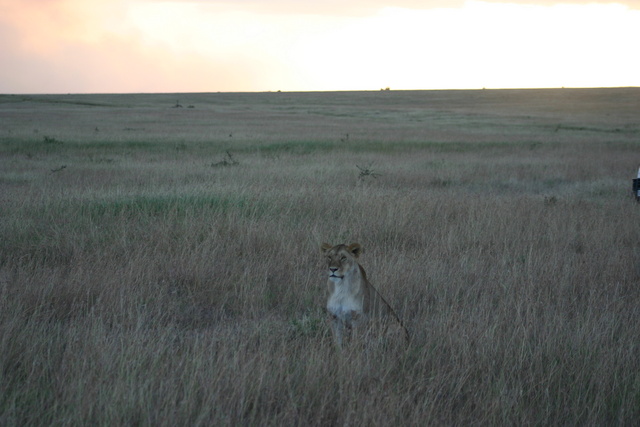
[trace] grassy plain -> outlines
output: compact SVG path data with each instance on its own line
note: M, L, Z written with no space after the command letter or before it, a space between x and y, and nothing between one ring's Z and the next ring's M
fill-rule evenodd
M640 246L639 207L631 196L631 184L640 162L640 89L309 93L0 96L0 425L8 425L547 425L631 425L640 420ZM404 319L414 338L406 350L381 342L337 353L324 320L325 279L319 247L322 242L360 242L365 248L362 262L370 278ZM380 174L360 177L360 168Z

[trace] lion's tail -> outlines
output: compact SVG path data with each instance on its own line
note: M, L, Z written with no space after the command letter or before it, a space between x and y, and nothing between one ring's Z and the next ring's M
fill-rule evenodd
M390 313L395 319L404 331L405 339L407 343L411 343L411 340L409 332L401 318L398 315L392 307L385 299L377 290L377 289L372 286L372 287L378 296L388 308Z

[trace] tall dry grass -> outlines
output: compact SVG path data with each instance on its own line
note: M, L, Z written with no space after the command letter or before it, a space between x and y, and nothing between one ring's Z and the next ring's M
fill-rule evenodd
M395 94L371 104L372 94L337 94L335 105L320 94L297 94L275 102L266 95L199 95L211 106L175 112L163 96L79 97L45 98L46 102L4 100L0 114L11 118L3 131L0 155L0 425L138 424L143 425L218 425L633 424L640 415L639 309L638 206L630 197L630 180L637 165L638 124L625 116L628 104L618 103L623 123L608 124L598 106L611 99L599 91L591 104L563 109L571 130L555 129L556 117L548 118L542 93L503 94L487 104L468 98L486 93L470 92L419 105L416 93ZM361 261L372 281L402 316L413 335L410 347L400 349L382 340L340 353L334 348L323 314L325 279L318 250L321 242L359 241L366 249ZM231 147L238 166L214 166ZM357 165L370 165L381 176L359 178ZM151 130L130 137L138 120ZM111 131L91 128L93 122L110 123ZM528 95L540 106L526 109ZM45 144L43 133L61 141ZM217 119L234 132L217 129ZM51 112L65 118L48 122ZM152 126L160 122L168 137ZM109 105L90 108L85 101ZM29 128L40 118L38 133Z

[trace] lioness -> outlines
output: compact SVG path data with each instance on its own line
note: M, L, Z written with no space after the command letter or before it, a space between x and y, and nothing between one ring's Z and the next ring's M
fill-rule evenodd
M395 312L368 280L364 270L357 260L362 251L361 244L353 243L349 245L341 244L335 246L325 243L320 247L326 258L328 266L328 291L327 310L329 314L334 337L338 346L342 348L343 336L348 336L353 328L359 329L367 323L370 317L374 316L378 319L391 319L397 322L403 330L406 340L409 341L409 333Z

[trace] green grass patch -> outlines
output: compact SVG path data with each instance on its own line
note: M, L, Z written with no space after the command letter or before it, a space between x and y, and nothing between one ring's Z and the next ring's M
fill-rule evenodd
M289 142L282 142L262 144L254 147L258 152L265 156L269 156L281 154L286 154L305 155L315 153L331 151L339 147L338 143L323 141L291 141Z
M247 215L264 210L263 202L257 202L243 196L197 195L184 196L160 195L148 195L130 196L109 200L99 200L82 203L77 208L79 215L96 219L100 218L125 216L132 217L153 217L170 215L179 218L198 211L208 211L214 213L236 212Z
M136 240L144 237L145 233L161 224L187 224L193 222L215 221L215 218L260 218L268 212L269 206L265 201L242 195L186 195L146 194L87 200L59 200L35 206L24 206L11 213L8 209L0 211L4 220L0 231L5 237L0 243L0 266L12 258L38 259L51 263L69 263L75 253L114 246L114 239L123 238Z

